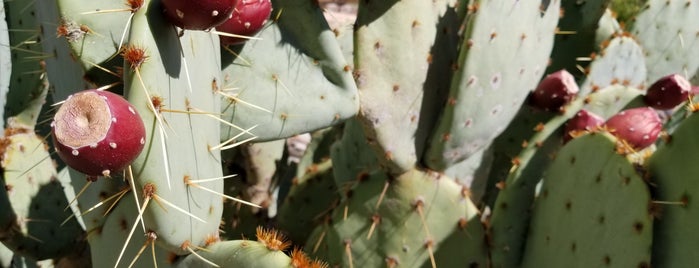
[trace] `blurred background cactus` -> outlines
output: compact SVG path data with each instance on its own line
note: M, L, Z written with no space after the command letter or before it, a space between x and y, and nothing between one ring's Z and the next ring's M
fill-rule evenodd
M698 171L692 163L699 148L694 84L699 78L699 3L682 0L531 0L433 0L337 1L248 0L218 1L148 0L9 0L0 5L0 124L0 182L0 267L651 267L689 267L698 262L693 245L697 212L692 205ZM66 153L57 154L54 119L88 133L96 133L96 105L73 109L69 117L53 118L57 111L80 101L64 101L87 89L109 91L124 97L132 105L119 112L141 116L146 137L138 136L144 150L125 168L86 176L62 159L95 149L108 161L124 152L111 133ZM105 122L122 136L141 135L118 123L135 124L115 115Z

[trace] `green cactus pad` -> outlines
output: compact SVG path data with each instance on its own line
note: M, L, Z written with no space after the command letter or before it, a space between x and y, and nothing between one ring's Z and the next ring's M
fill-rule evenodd
M15 116L14 122L6 121L7 126L27 128L33 128L36 123L48 86L47 80L42 76L44 69L40 60L43 56L41 45L36 38L40 32L33 6L33 1L10 1L4 4L9 31L10 51L12 63L9 83L10 89L7 95L2 97L7 101L4 107L4 119ZM34 109L26 109L31 106Z
M43 54L51 56L44 57L45 69L51 88L51 95L54 100L63 100L72 94L78 91L89 88L95 88L106 85L107 83L102 84L97 81L88 82L83 67L83 63L77 61L73 54L68 42L61 38L56 38L56 33L54 29L60 20L60 15L57 1L52 1L40 2L33 1L34 4L32 8L38 18L39 27L43 30L40 37ZM107 74L111 80L118 80L113 75ZM89 1L91 4L96 2ZM108 1L99 1L101 3Z
M290 240L299 244L303 244L314 228L322 222L327 214L331 211L333 205L339 203L341 197L333 177L332 163L330 159L308 168L311 169L302 177L297 178L294 182L286 198L280 207L276 218L279 228L287 233Z
M458 185L448 178L433 173L429 174L413 170L391 180L381 172L371 173L358 182L357 186L347 195L348 199L335 209L330 223L317 228L306 243L306 251L315 253L319 258L327 261L331 265L338 265L344 267L382 267L396 265L400 267L429 267L433 255L436 267L466 267L470 265L486 266L486 251L483 227L480 222L479 212L464 193L464 188ZM387 184L385 195L381 194Z
M92 249L92 263L93 267L127 267L131 262L135 262L133 267L155 267L154 261L157 262L157 267L171 267L170 264L174 259L175 253L171 253L156 244L160 237L157 237L155 244L147 240L147 236L142 231L141 223L135 221L137 217L138 213L132 193L129 193L120 200L118 205L106 216L101 225L88 229L88 237L89 243ZM136 228L136 232L131 238L129 242L126 246L122 256L117 266L117 260L126 242L126 238L132 228ZM94 211L90 213L99 216L104 215L99 211ZM136 259L139 251L145 246L145 248L142 254ZM108 250L93 250L95 249L110 249ZM112 203L104 205L108 207ZM134 224L140 225L134 227ZM155 251L155 257L152 255Z
M612 38L615 34L619 34L623 31L619 23L614 16L614 15L610 9L607 9L599 20L599 24L596 32L595 43L596 47L600 45L604 42Z
M494 157L493 147L491 146L480 151L467 159L455 164L444 170L444 174L449 177L454 179L456 182L469 188L472 203L479 204L485 194L487 186L487 181L489 177Z
M630 87L634 87L640 90L645 89L646 75L646 61L644 57L644 49L631 37L619 36L610 40L594 58L589 67L589 72L584 82L580 87L580 95L586 95L592 92L612 85L619 84Z
M466 37L457 62L458 68L452 82L448 101L437 128L433 133L424 161L431 169L440 170L469 157L489 145L514 117L530 91L534 88L545 70L553 44L554 34L559 15L559 1L550 2L548 6L543 6L541 1L522 1L505 4L497 1L479 1L478 9L468 26Z
M699 256L693 248L694 243L699 237L696 231L696 221L699 214L698 207L694 203L694 194L699 194L699 184L697 178L699 170L695 162L698 156L699 146L696 136L699 126L699 114L695 113L686 118L674 131L668 143L662 143L648 162L648 168L654 188L660 214L656 222L654 233L653 256L652 265L656 267L690 267L695 263L699 262Z
M291 259L283 252L268 249L263 243L257 241L243 240L233 240L216 243L206 248L199 253L202 258L192 255L188 256L177 263L174 267L210 267L209 262L219 265L219 267L241 267L258 268L277 267L281 268L286 267L291 267ZM202 259L208 260L204 262Z
M561 146L561 139L565 122L572 117L583 107L587 108L603 117L608 118L634 101L639 91L638 89L618 85L599 90L589 95L585 98L578 98L565 107L563 114L548 118L544 114L532 112L524 106L518 116L511 124L506 132L496 139L495 148L496 152L494 166L494 171L489 180L490 187L487 191L486 201L488 205L493 204L493 214L491 220L491 229L493 245L492 259L496 266L510 266L517 265L521 258L521 250L524 245L524 238L527 226L523 224L529 221L530 211L535 195L536 187L551 162L551 158ZM496 194L498 190L495 185L499 185L500 192Z
M17 253L35 260L59 257L79 248L87 246L85 242L78 238L84 233L77 221L70 221L61 226L61 222L70 216L70 211L63 211L68 204L61 185L56 177L56 170L47 150L47 146L42 139L30 130L13 129L6 133L13 133L0 140L0 148L3 189L0 193L0 201L3 205L0 215L0 226L3 226L0 235L3 243Z
M624 86L618 84L607 87L588 95L583 106L583 108L600 116L606 119L612 116L622 110L631 106L637 107L644 106L642 98L644 91L637 88Z
M55 21L54 27L43 29L48 32L57 32L57 28L64 27L68 34L61 37L66 39L70 45L73 54L80 62L84 69L88 70L114 56L118 51L120 42L124 34L124 45L128 40L129 26L132 13L127 3L131 2L135 3L139 1L110 0L100 1L87 1L57 0L61 21ZM149 1L140 1L144 2L146 6Z
M699 15L699 3L687 1L648 0L634 21L634 27L631 32L643 47L648 68L648 81L654 81L669 74L678 73L689 78L696 73L699 68L699 38L696 34L696 30L699 26L699 20L695 20Z
M599 133L581 137L572 141L559 152L546 174L534 209L522 267L649 267L653 225L652 218L649 212L650 194L646 184L636 171L634 166L623 156L616 153L616 139L606 134Z
M338 189L343 189L350 182L354 181L362 174L366 174L380 168L376 153L371 149L367 143L367 139L360 122L356 119L351 119L345 122L342 138L332 145L330 153L333 164L334 179Z
M169 250L183 254L187 252L180 247L186 242L194 246L203 245L206 237L217 233L222 211L222 197L213 193L222 193L223 185L220 151L214 148L219 144L220 122L217 117L220 106L220 99L215 92L221 89L215 86L220 82L219 56L219 41L212 33L187 31L179 37L175 27L167 23L161 13L160 1L149 1L134 16L129 38L132 55L124 57L135 59L125 64L125 87L128 99L138 111L146 126L145 149L132 164L137 192L140 200L145 200L143 193L144 187L154 186L154 192L158 197L152 201L145 211L144 220L147 229L154 231L158 236L157 243ZM145 52L145 61L134 67L133 63L143 59L136 56L139 49ZM186 180L202 180L219 178L220 179L187 185ZM179 211L175 207L186 210L191 216ZM157 112L152 111L157 103ZM153 105L153 98L159 98ZM175 206L166 205L166 201Z
M454 0L424 1L420 0L400 1L360 1L354 39L355 43L355 74L358 87L360 91L361 107L360 117L367 128L367 136L379 153L379 161L390 169L392 173L400 174L414 167L419 160L424 141L429 133L417 132L429 132L441 109L450 79L450 73L458 42L455 36L459 26L459 21L448 18L447 14L455 14ZM439 100L428 100L439 96Z
M222 97L223 118L244 130L256 126L252 132L258 141L283 138L323 128L337 123L356 114L359 102L356 87L351 74L351 69L347 63L332 31L328 29L320 10L309 1L272 1L275 9L273 16L280 12L279 18L256 36L263 40L250 40L242 47L231 47L223 52L223 80L218 83L226 97ZM241 133L240 129L222 124L222 140L227 140ZM245 135L240 140L250 137Z

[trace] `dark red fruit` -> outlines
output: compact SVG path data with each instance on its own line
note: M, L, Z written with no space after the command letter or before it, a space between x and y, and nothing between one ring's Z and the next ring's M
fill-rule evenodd
M123 170L139 155L145 144L145 130L143 122L133 106L121 96L107 91L86 90L71 95L61 106L56 113L52 125L52 136L59 157L69 166L78 171L91 176L108 176L114 172Z
M272 6L270 0L239 0L234 11L233 12L231 18L215 28L220 32L244 36L252 36L260 31L267 21L272 11ZM226 45L237 44L245 42L248 39L235 37L226 36L220 35L221 44Z
M584 109L582 109L573 117L566 123L565 129L564 142L567 142L575 137L577 133L585 131L593 131L604 124L605 120L601 117L595 114Z
M629 145L635 149L643 149L655 143L662 129L662 122L657 112L653 109L649 107L642 107L625 110L608 119L605 124L607 129L614 135L621 139L626 141Z
M688 99L689 94L692 89L691 83L682 76L677 74L673 74L661 78L652 84L648 89L644 98L646 104L654 108L663 110L667 109L671 109L675 107Z
M165 14L172 23L180 28L194 30L207 30L217 26L229 19L238 0L162 0Z
M547 75L539 84L532 94L531 93L530 101L533 106L546 110L553 111L557 111L564 105L570 102L575 96L578 93L579 89L574 77L570 73L565 70L561 70Z

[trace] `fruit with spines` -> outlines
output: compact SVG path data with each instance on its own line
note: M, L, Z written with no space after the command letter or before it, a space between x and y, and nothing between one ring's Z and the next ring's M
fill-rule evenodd
M662 130L662 122L657 112L649 107L641 107L629 109L622 111L608 119L604 124L608 131L624 141L634 149L643 149L655 143Z
M162 0L163 12L170 22L181 28L191 30L207 30L215 27L226 21L231 15L236 5L237 1L244 1L242 0L198 0L194 1L190 0Z
M237 0L237 3L231 17L223 23L217 26L216 30L221 32L244 36L252 36L261 30L267 21L272 11L272 5L270 0ZM243 43L247 40L245 38L222 35L221 34L220 39L222 45L231 45Z
M564 141L566 142L572 139L577 135L576 133L593 131L597 128L603 125L605 121L602 117L584 109L582 109L566 123L564 135Z
M146 139L145 128L143 122L133 106L121 96L107 91L93 90L86 90L71 95L61 106L56 113L52 126L52 135L58 156L71 167L85 174L92 176L109 176L114 172L122 171L139 155L144 147Z
M648 89L644 98L645 102L651 107L657 109L672 109L683 102L687 101L692 87L689 81L679 74L672 74L663 77L654 82Z
M542 80L530 96L530 100L532 105L539 108L550 111L557 111L566 104L570 102L577 94L579 90L574 77L567 71L563 69L548 75Z

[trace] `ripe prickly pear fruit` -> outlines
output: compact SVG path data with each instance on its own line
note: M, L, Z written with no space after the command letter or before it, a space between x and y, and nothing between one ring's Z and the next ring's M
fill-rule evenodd
M579 89L574 77L564 69L548 75L541 81L530 97L530 102L533 106L550 111L558 111L563 106L571 101L579 91Z
M689 94L692 89L691 83L682 76L677 74L673 74L661 78L652 84L648 89L644 98L646 104L653 108L662 110L671 109L675 107L688 99Z
M597 128L603 125L605 121L602 117L586 110L582 109L573 117L566 123L565 129L564 142L568 142L575 137L577 133L585 131L592 131Z
M216 27L216 30L220 32L246 36L250 36L254 35L261 30L264 25L267 21L272 11L272 5L270 0L239 0L232 14L231 18L226 21L222 24ZM247 39L227 36L220 36L220 40L223 45L239 44L245 42Z
M164 9L164 13L171 23L181 28L192 30L207 30L219 25L229 19L238 0L162 0L162 4Z
M57 111L51 124L53 141L59 157L68 165L78 171L91 176L109 176L111 173L125 169L140 153L144 147L145 141L145 129L143 121L132 105L121 96L107 91L91 90L86 90L70 95Z
M699 95L699 86L692 86L690 90L690 95Z
M653 109L649 107L643 107L639 108L634 108L622 111L608 119L605 124L607 129L618 138L626 141L629 145L635 149L643 149L653 144L657 139L662 129L662 122L657 112Z

